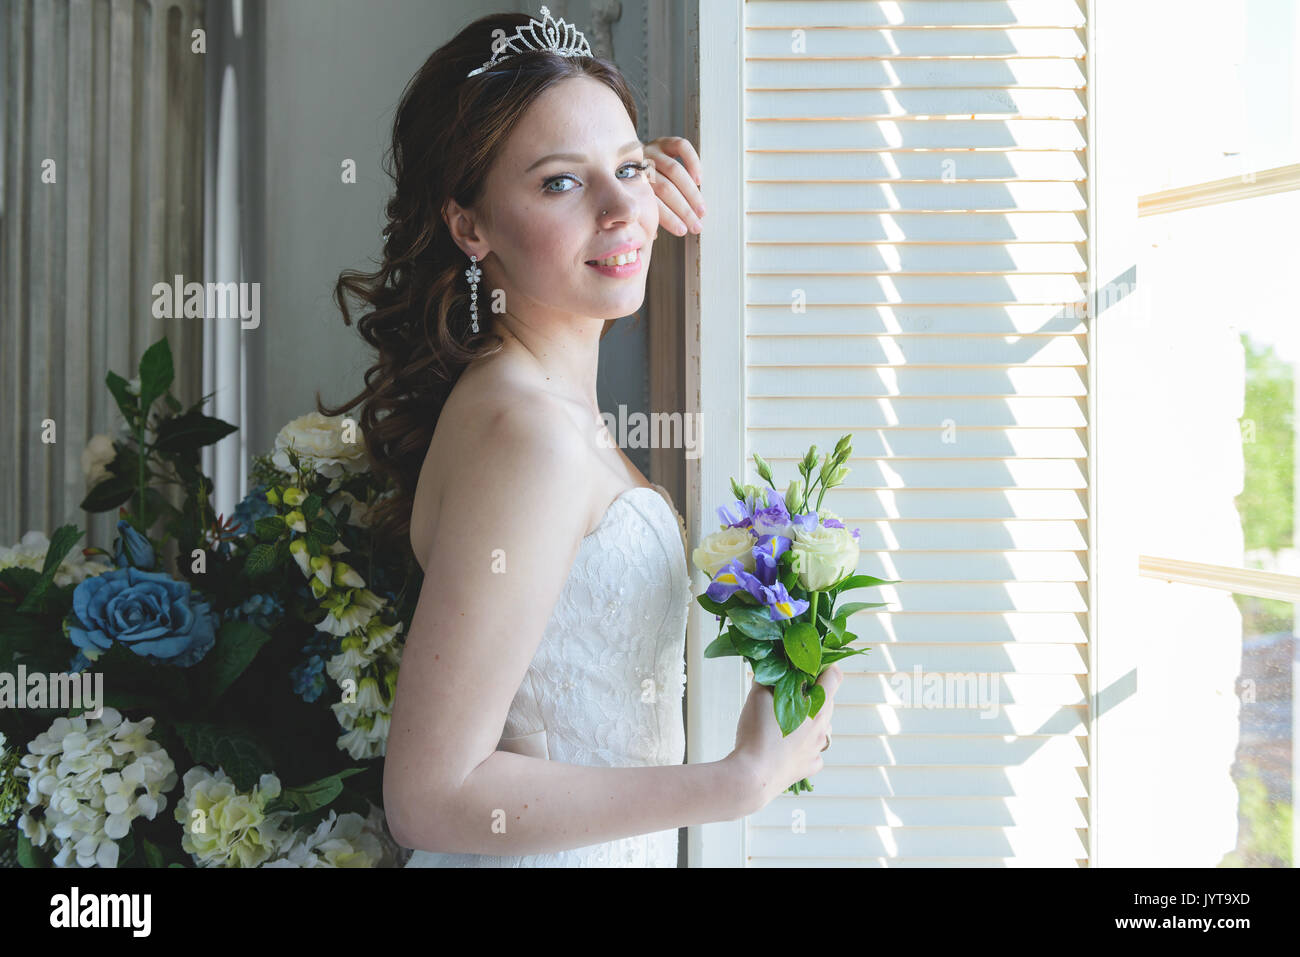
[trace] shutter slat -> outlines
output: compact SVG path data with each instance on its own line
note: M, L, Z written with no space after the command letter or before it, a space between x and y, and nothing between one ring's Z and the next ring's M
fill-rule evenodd
M752 3L747 10L747 26L755 28L787 28L795 26L911 27L953 26L958 27L1042 27L1083 26L1085 21L1076 0L894 0L822 0L814 3L801 2L774 4Z
M1086 114L1080 93L1076 90L983 88L972 87L959 89L884 90L830 89L750 91L750 118L756 120L826 118L891 118L896 117L993 115L1006 118L1039 119L1081 118Z
M839 599L888 603L849 615L847 626L872 652L846 659L834 717L834 741L811 795L769 805L747 822L748 866L1078 866L1087 864L1089 727L1088 546L1088 330L1084 308L1088 263L1086 20L1080 2L869 2L748 0L744 40L745 312L743 379L746 443L787 483L810 444L828 452L846 431L855 435L850 477L822 503L861 535L857 572L900 581Z
M1013 856L1028 853L1062 856L1086 856L1087 846L1075 829L1064 826L963 828L959 827L909 828L898 827L858 828L831 828L809 827L802 833L796 833L789 825L779 828L751 827L750 852L760 856L803 855L815 854L872 856L889 855L911 856L967 854L981 856Z
M1039 734L1070 734L1087 737L1086 709L1068 706L1004 705L993 712L975 707L933 709L887 705L837 704L834 713L834 738L839 741L839 734L995 734L1016 735Z
M1086 827L1087 822L1078 799L1059 797L1046 800L1028 800L1024 798L996 799L898 798L850 799L835 797L821 797L814 791L812 797L804 799L807 825L821 828L906 827L1051 827L1062 822L1077 827ZM791 812L777 804L770 804L752 818L755 826L790 829Z
M747 56L768 57L839 57L895 59L939 57L1032 58L1053 57L1076 58L1083 54L1082 30L1068 28L1003 29L999 28L896 30L885 28L839 28L809 27L800 17L798 21L763 29L752 29L747 32ZM803 50L791 51L796 39L791 36L792 29L803 29Z
M1002 84L1010 87L1078 89L1085 87L1084 73L1078 60L1064 58L966 59L896 59L820 58L803 60L785 56L765 58L750 56L745 60L744 75L747 90L853 88L865 89L985 88Z

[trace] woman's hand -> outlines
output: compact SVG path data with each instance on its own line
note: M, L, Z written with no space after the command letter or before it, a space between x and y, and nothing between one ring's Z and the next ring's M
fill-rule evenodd
M735 748L727 758L742 769L742 776L749 784L748 813L756 813L798 780L812 777L823 768L822 751L828 740L835 695L843 679L843 673L837 664L831 664L816 681L825 690L825 700L816 717L805 721L787 737L783 735L774 713L772 688L753 682L738 722Z
M645 156L654 161L655 166L652 184L659 201L660 213L660 224L676 235L683 236L690 230L698 233L702 227L700 218L706 213L699 188L702 184L702 168L698 155L689 141L682 137L669 136L658 138L644 145Z

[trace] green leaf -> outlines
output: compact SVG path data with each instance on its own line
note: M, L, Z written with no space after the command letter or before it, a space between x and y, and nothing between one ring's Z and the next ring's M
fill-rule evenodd
M827 652L824 654L821 666L818 673L818 677L832 664L843 659L854 655L869 653L870 647L858 649L848 648Z
M284 789L283 796L300 812L311 812L326 807L343 791L343 779L362 772L364 768L350 768L298 787Z
M802 689L807 677L802 672L792 669L777 682L773 690L775 716L784 735L788 735L798 728L806 717L810 706L810 698Z
M206 657L205 664L209 663L210 684L208 689L209 700L216 700L236 681L271 637L268 633L246 621L230 620L223 623L218 633L216 644Z
M821 662L822 650L819 636L814 626L808 622L798 622L788 627L783 636L783 644L788 658L795 667L809 675L815 675Z
M732 627L728 632L734 645L741 654L748 658L759 660L765 659L772 655L775 645L774 641L755 639L747 636Z
M244 564L244 573L251 578L254 578L267 573L273 569L275 564L276 549L274 545L263 543L255 546L250 552Z
M825 638L825 643L827 647L836 648L840 647L844 642L844 621L838 617L829 620L823 616L819 616L820 620L825 627L827 631Z
M810 690L810 706L808 714L808 718L815 718L820 710L825 701L825 690L823 686L819 684L813 684Z
M255 523L255 533L258 538L267 541L273 541L283 535L288 528L282 516L268 516L257 519Z
M883 607L889 603L849 602L836 611L836 618L845 620L851 615L861 610L877 607Z
M141 846L145 860L147 866L151 868L163 868L165 865L164 859L160 849L154 844L146 838L141 838Z
M129 863L133 859L136 849L136 845L133 834L129 830L123 837L117 841L118 851L118 865L119 867Z
M854 575L845 579L830 590L837 594L841 592L855 588L898 583L903 580L886 580L867 575Z
M772 655L754 664L754 677L759 684L770 687L774 685L788 673L790 667L780 655Z
M84 533L73 524L60 526L51 537L41 574L18 608L19 612L29 612L38 610L46 593L52 585L60 564L72 547Z
M232 780L238 790L249 791L256 786L261 775L272 770L272 762L265 750L245 732L206 723L188 722L177 722L175 727L185 746L196 762L212 769L221 768Z
M731 608L737 607L741 607L739 595L743 593L737 592L728 598L727 602L723 603L719 603L709 598L706 594L702 594L696 597L696 601L706 610L715 615L726 615Z
M138 397L127 391L128 381L115 372L109 371L106 376L106 384L124 417L128 423L133 422L138 410L137 401Z
M170 418L158 425L155 449L162 454L171 455L195 452L218 441L237 430L236 426L218 418L210 417L198 411L190 411L182 415Z
M153 401L167 391L174 378L173 360L168 341L165 336L148 348L141 357L139 373L140 383L140 408L146 416Z
M704 658L717 658L729 656L737 656L741 654L732 643L729 631L721 634L709 644L704 653Z
M308 522L311 522L315 518L321 507L322 503L321 497L314 493L307 496L301 504L300 509Z
M53 867L53 858L41 848L36 848L27 837L26 833L18 831L18 864L24 867Z
M309 541L315 541L322 552L330 545L339 539L337 532L331 525L316 518L309 527L308 536Z
M733 626L751 638L767 640L778 640L781 636L781 630L777 622L772 620L766 607L751 607L737 606L727 610L727 615Z
M116 509L130 498L136 487L135 480L126 475L117 475L106 479L92 487L78 506L81 510L93 513L100 513Z

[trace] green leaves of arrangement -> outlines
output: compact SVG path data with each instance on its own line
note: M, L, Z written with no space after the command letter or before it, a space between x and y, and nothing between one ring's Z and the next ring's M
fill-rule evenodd
M166 531L176 536L186 552L200 540L200 528L213 519L203 494L199 496L204 515L188 515L172 506L152 483L173 483L197 490L204 482L200 467L200 450L237 430L236 426L201 412L205 396L183 413L181 403L170 393L175 370L168 340L164 337L148 347L141 357L138 370L139 392L132 392L131 383L113 371L107 373L105 382L125 421L133 442L114 441L114 458L105 465L110 476L92 487L80 504L81 509L94 513L110 511L126 504L142 529L151 528L160 517L168 519ZM162 405L158 411L153 408L161 399Z

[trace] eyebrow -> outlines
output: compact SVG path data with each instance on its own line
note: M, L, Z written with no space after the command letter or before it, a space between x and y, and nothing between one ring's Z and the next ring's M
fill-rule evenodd
M584 162L588 158L580 154L568 153L554 153L540 158L528 167L524 172L528 172L550 160L567 160L575 162ZM642 143L638 140L633 140L621 148L618 155L625 155L642 147Z

